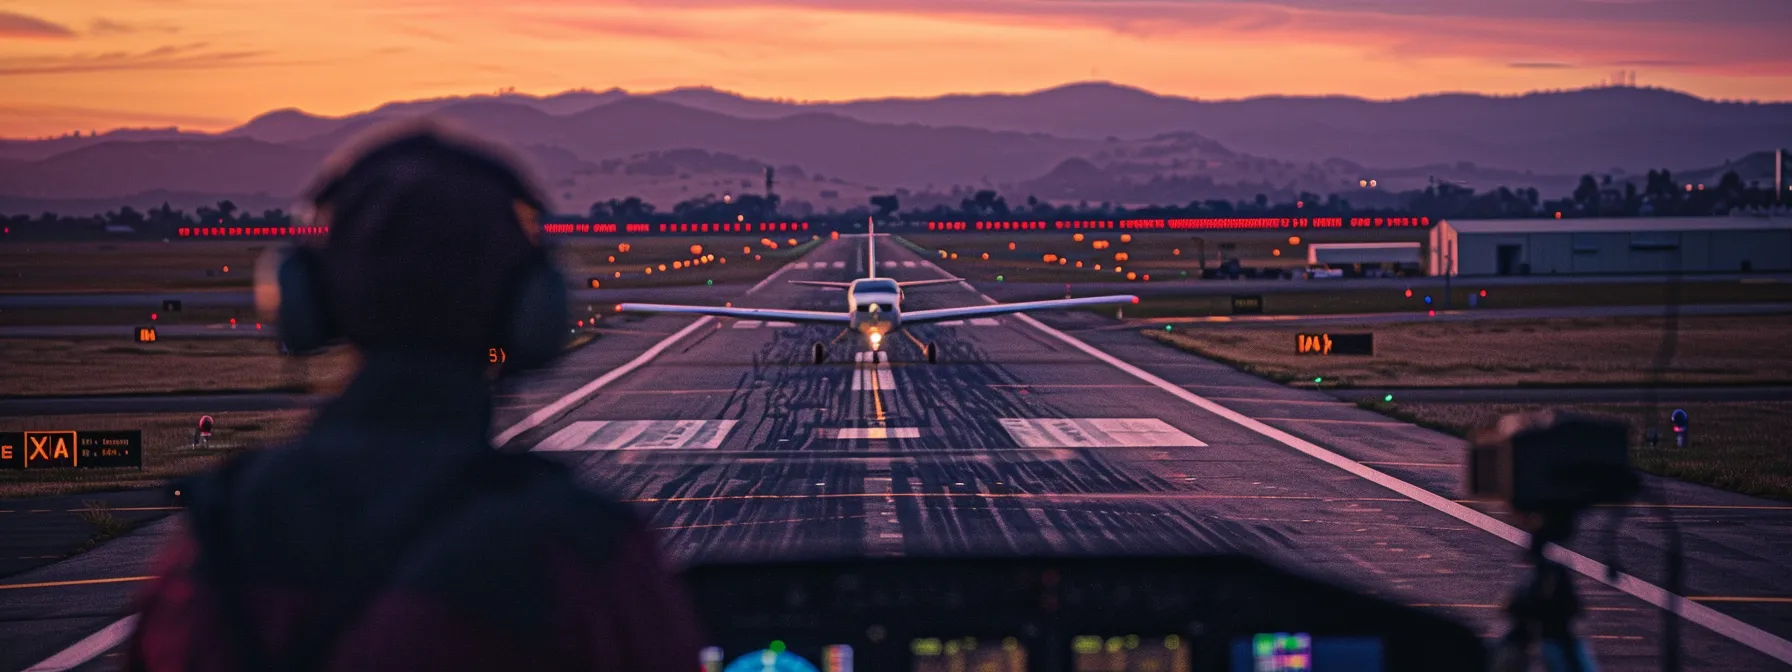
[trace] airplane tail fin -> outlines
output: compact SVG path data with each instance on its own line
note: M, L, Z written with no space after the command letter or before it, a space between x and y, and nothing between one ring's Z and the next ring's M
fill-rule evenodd
M876 273L877 265L875 254L875 244L876 240L875 231L875 217L868 217L867 253L868 269L867 277L872 278L877 277Z

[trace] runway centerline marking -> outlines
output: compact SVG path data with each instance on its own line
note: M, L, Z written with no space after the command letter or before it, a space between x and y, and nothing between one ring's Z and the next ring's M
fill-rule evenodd
M1050 326L1022 312L1015 318L1070 346L1208 412L1228 420L1283 445L1397 493L1518 546L1528 548L1531 535L1511 525L1432 492L1245 415L1185 389ZM1792 642L1631 575L1620 572L1615 579L1608 578L1609 568L1604 564L1553 543L1544 550L1548 557L1591 579L1610 586L1654 606L1675 612L1682 618L1785 663L1792 663ZM921 261L944 275L945 271L927 260ZM977 292L986 303L998 303L981 292Z
M63 587L147 581L158 577L152 576L134 576L127 577L58 581L28 583L0 584L0 590L12 590Z
M816 430L817 436L824 439L845 440L856 440L913 439L920 437L920 429L911 427L899 427L895 428L877 427L857 427L853 428L825 428Z

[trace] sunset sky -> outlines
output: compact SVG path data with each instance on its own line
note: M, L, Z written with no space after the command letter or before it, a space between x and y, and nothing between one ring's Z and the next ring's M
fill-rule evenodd
M0 137L31 137L131 125L222 130L271 109L291 107L337 116L396 100L491 92L506 86L537 95L577 88L645 91L700 84L758 97L817 100L1035 90L1075 81L1106 80L1169 94L1216 100L1274 94L1338 94L1384 99L1441 91L1508 93L1589 86L1621 69L1638 71L1637 82L1722 99L1792 100L1792 0L1758 0L950 0L0 0Z

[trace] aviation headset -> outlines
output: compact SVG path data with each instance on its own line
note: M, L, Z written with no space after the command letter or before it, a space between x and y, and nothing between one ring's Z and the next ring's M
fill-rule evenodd
M525 260L510 274L498 316L496 333L489 334L493 347L503 349L506 371L541 367L561 354L568 339L568 294L564 277L555 267L546 248L535 242ZM286 353L300 355L313 353L345 336L336 324L324 281L322 258L316 249L296 245L272 252L258 267L258 299L277 304L274 315L281 344ZM496 179L513 200L514 211L525 231L533 231L542 206L515 171L492 158L473 156L478 172ZM350 179L359 179L367 169L358 164L324 184L310 203L317 213L325 213Z

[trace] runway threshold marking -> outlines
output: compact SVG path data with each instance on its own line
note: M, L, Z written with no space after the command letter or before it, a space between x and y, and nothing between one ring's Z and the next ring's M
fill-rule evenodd
M703 316L664 339L628 362L591 381L531 414L494 437L494 445L500 447L521 434L558 416L572 406L583 401L599 390L648 363L691 333L714 321L713 317ZM43 672L67 670L85 663L122 642L134 628L137 616L133 614L116 621L77 643L28 669L32 672ZM744 294L756 293L800 262L791 262L782 266L747 290Z
M1134 447L1204 447L1209 445L1156 418L1000 418L999 423L1019 445L1029 448L1111 448Z
M867 352L855 352L855 361L859 364L850 389L879 391L895 389L896 385L893 374L886 359L887 355L878 357L881 353L875 351Z
M637 450L718 449L730 431L739 423L736 419L717 420L576 421L571 423L537 445L531 450L545 452Z
M1202 409L1302 453L1402 495L1520 547L1529 547L1530 535L1516 527L1311 442L1305 440L1219 404L1120 359L1023 313L1018 313L1015 318L1092 357ZM1544 550L1549 558L1587 577L1663 609L1670 610L1687 620L1784 663L1792 664L1792 642L1631 575L1619 572L1614 579L1608 577L1609 568L1604 564L1553 543ZM921 261L943 275L950 275L930 261ZM978 296L991 304L998 302L979 291Z

